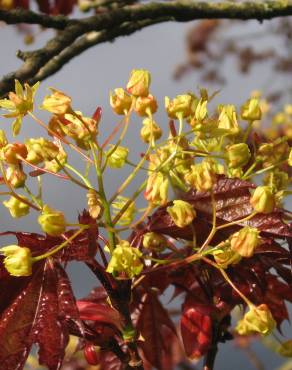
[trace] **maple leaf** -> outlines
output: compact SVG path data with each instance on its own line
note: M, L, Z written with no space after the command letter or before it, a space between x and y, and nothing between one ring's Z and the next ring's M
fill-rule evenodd
M2 306L0 326L0 356L3 368L7 370L18 370L22 369L33 344L38 344L39 348L39 363L46 366L51 370L55 370L60 369L64 355L65 349L68 342L68 332L66 324L67 319L79 321L79 315L75 303L75 299L66 273L60 264L52 259L40 262L34 265L31 277L19 278L8 277L0 282L0 289L6 292L13 287L18 287L6 302L6 294L3 294L5 304Z
M141 304L139 305L136 320L136 328L143 339L139 342L139 346L143 353L143 355L150 364L159 370L167 370L172 368L179 360L172 354L175 347L174 342L178 341L175 327L169 316L167 310L162 305L158 298L156 293L150 290L141 297Z

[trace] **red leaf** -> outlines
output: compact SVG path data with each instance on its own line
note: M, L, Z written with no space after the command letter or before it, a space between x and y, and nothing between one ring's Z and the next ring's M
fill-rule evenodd
M176 363L171 364L167 363L167 358L174 359L172 354L173 346L173 341L177 339L176 334L176 330L173 323L169 317L168 313L161 304L155 293L150 291L143 296L140 310L136 326L143 339L140 343L140 346L146 359L156 368L160 370L170 370Z
M34 343L39 345L39 363L45 365L51 370L55 370L60 369L64 355L65 348L68 341L68 332L64 318L70 318L74 320L78 320L78 314L76 309L74 309L75 301L65 272L60 265L52 260L48 260L34 265L33 274L27 278L6 278L6 291L11 287L10 282L12 281L16 287L18 279L19 285L16 296L11 296L6 305L5 309L1 312L0 331L0 357L2 361L3 369L8 370L22 369L32 346Z
M181 333L184 346L187 356L193 359L197 359L206 354L210 347L212 343L212 317L211 319L212 308L210 305L206 305L198 304L193 300L187 299L183 307L183 311L181 319Z

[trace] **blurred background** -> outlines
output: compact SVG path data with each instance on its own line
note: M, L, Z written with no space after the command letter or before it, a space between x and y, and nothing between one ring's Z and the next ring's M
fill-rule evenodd
M89 116L94 112L97 106L101 106L103 112L100 130L104 137L120 119L112 113L109 103L109 92L115 88L125 86L130 72L134 68L148 69L152 75L151 93L157 97L160 107L155 119L166 132L168 122L164 109L164 95L173 96L190 91L197 92L199 87L206 87L211 93L220 90L213 104L230 103L239 106L256 90L262 91L271 112L281 111L285 105L292 103L292 19L285 20L275 20L261 23L255 22L207 21L183 24L170 23L149 27L129 37L119 38L113 42L96 46L74 59L55 75L41 83L37 98L38 105L46 93L46 89L51 86L64 91L73 98L73 108ZM217 360L217 370L265 370L283 369L292 370L292 365L271 352L264 344L255 343L251 348L232 342L221 346ZM1 60L0 69L1 76L18 68L21 62L15 56L16 50L36 49L53 35L53 31L42 31L33 28L27 29L1 25L0 30ZM47 203L65 212L69 222L76 222L77 215L86 205L86 194L75 187L44 175L44 194ZM66 267L72 279L73 288L78 298L86 295L95 284L95 280L86 269L75 262ZM1 219L0 231L13 230L40 231L33 211L27 218L13 220L0 204ZM133 117L126 142L130 149L133 162L144 149L143 144L136 139L140 129L140 122ZM25 117L19 141L32 136L37 137L45 134L30 118ZM123 172L113 173L107 180L106 187L108 194L112 194L120 180L126 177L126 172L132 172L130 168ZM9 131L9 120L0 118L1 128ZM76 167L80 166L80 159L73 154L69 159ZM288 324L282 328L286 336L291 338L291 328ZM32 32L34 37L33 45L25 45L24 40L31 41ZM10 239L2 237L1 244L5 245ZM46 121L46 114L41 112L37 115ZM129 191L136 189L134 183ZM179 304L176 300L172 305Z

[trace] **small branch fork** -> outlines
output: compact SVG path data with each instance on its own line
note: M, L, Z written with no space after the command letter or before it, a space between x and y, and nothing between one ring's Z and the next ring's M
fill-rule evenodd
M54 16L39 14L29 10L17 9L8 11L0 10L0 20L8 24L17 24L22 23L39 25L43 27L55 29L59 31L57 35L47 42L43 48L27 52L18 51L17 56L24 62L19 69L3 77L0 81L0 96L4 96L13 89L15 78L22 82L31 82L44 79L58 71L73 58L94 45L113 40L118 37L131 34L150 25L170 21L184 22L201 19L222 19L257 20L261 21L278 17L292 16L292 0L275 0L247 1L236 3L225 1L214 3L206 1L197 2L197 1L187 0L183 1L169 1L161 3L152 2L144 3L138 3L124 2L124 7L112 8L108 7L106 11L85 18L77 19L65 17L60 15Z

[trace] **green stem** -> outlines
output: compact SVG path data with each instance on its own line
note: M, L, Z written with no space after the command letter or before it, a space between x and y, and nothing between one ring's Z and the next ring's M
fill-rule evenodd
M102 204L104 208L104 215L105 221L107 226L109 226L108 232L109 236L109 248L111 252L114 250L116 245L115 234L111 229L113 229L113 223L111 217L110 206L108 201L107 200L104 188L103 179L102 173L100 165L100 160L97 158L95 144L92 142L90 142L91 151L93 156L97 179L99 190L100 197Z
M67 168L77 175L77 176L81 178L85 185L89 188L93 189L93 187L89 180L84 176L76 169L72 166L66 163L65 166Z

